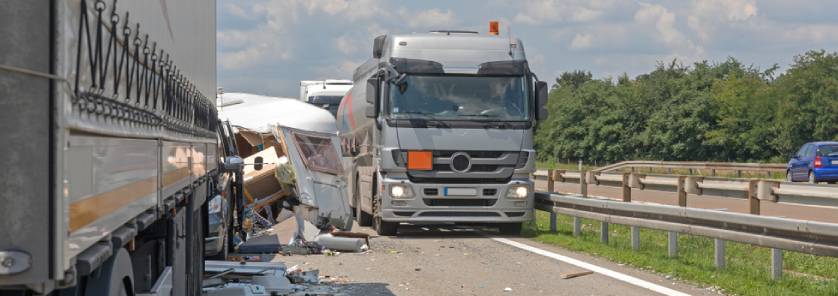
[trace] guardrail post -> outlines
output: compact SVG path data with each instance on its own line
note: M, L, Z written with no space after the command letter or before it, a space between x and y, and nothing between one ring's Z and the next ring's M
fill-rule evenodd
M668 255L671 259L672 258L678 257L677 256L678 232L671 231L669 232L668 233Z
M686 183L686 176L678 176L677 185L677 191L678 205L682 207L686 207L687 205L687 194L685 185Z
M748 186L748 191L749 209L749 213L755 215L760 215L760 201L758 197L758 188L759 180L750 180Z
M601 242L605 244L608 244L609 240L609 223L607 222L602 221L601 224L601 230L600 234L601 238Z
M640 249L640 228L637 226L631 226L631 245L632 249L636 251Z
M783 270L783 250L781 249L772 248L771 250L772 260L771 258L772 267L771 274L772 280L779 280L782 278Z
M759 201L766 200L772 202L776 202L778 199L774 191L775 189L780 187L780 182L776 181L759 180L757 187L757 192L756 197Z
M555 178L557 171L555 170L548 170L548 172L547 191L550 193L554 192L555 186L554 181L555 183ZM550 220L550 232L554 233L557 232L557 214L553 212L549 212Z
M714 169L710 169L710 176L716 176L716 170Z
M580 193L583 197L587 197L587 184L588 172L586 171L580 171Z
M573 219L573 236L575 237L579 237L581 234L581 227L582 223L581 222L581 218L579 217L574 216Z
M721 269L725 268L725 249L726 243L724 240L716 238L715 240L714 238L715 246L715 265L717 269Z
M623 202L631 202L631 192L630 179L633 174L631 173L623 173L622 176L622 198Z

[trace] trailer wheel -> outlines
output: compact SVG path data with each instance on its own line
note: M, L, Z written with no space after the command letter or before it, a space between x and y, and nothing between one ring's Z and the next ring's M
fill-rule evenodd
M97 270L88 276L84 295L90 296L105 295L114 295L127 296L134 295L133 284L133 269L131 260L129 254L124 248L120 248L115 255L110 258Z

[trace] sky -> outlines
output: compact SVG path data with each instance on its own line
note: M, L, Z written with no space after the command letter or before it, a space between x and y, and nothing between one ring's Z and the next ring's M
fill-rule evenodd
M588 70L597 78L616 77L624 73L632 77L653 70L659 62L671 62L674 58L687 65L700 61L721 62L731 56L746 64L765 69L777 64L782 72L792 63L794 56L816 48L836 52L838 42L838 1L728 0L687 1L547 0L415 1L345 0L217 0L217 49L218 85L228 92L244 92L283 97L298 97L300 80L350 79L354 68L371 57L373 38L380 34L423 32L438 29L461 29L487 32L489 20L500 20L501 35L509 34L522 40L531 68L543 80L551 82L563 71Z

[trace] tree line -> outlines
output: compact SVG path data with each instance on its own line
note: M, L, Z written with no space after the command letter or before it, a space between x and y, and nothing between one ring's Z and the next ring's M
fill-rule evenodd
M778 75L778 66L762 70L730 58L721 63L701 62L686 66L676 61L658 64L652 72L631 78L624 74L616 78L594 79L588 71L573 71L560 74L550 92L548 106L550 117L539 124L536 134L536 144L539 159L543 161L570 159L596 160L613 162L625 160L676 160L758 162L785 162L803 143L819 140L838 140L838 52L810 51L796 57L788 70Z

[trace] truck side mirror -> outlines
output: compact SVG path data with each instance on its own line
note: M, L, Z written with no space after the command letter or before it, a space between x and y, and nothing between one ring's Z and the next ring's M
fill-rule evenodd
M376 77L367 80L366 89L366 100L367 104L365 110L365 114L367 118L373 118L377 117L378 113L378 103L379 83L379 79Z
M377 36L374 40L373 53L373 58L379 59L382 55L384 46L384 42L386 37L386 35L379 35L381 36Z
M549 114L547 110L548 90L547 83L543 81L537 81L535 86L536 100L536 120L543 120L547 118Z
M243 169L244 165L242 158L239 156L226 156L223 161L222 169L226 172L235 172L239 171Z

